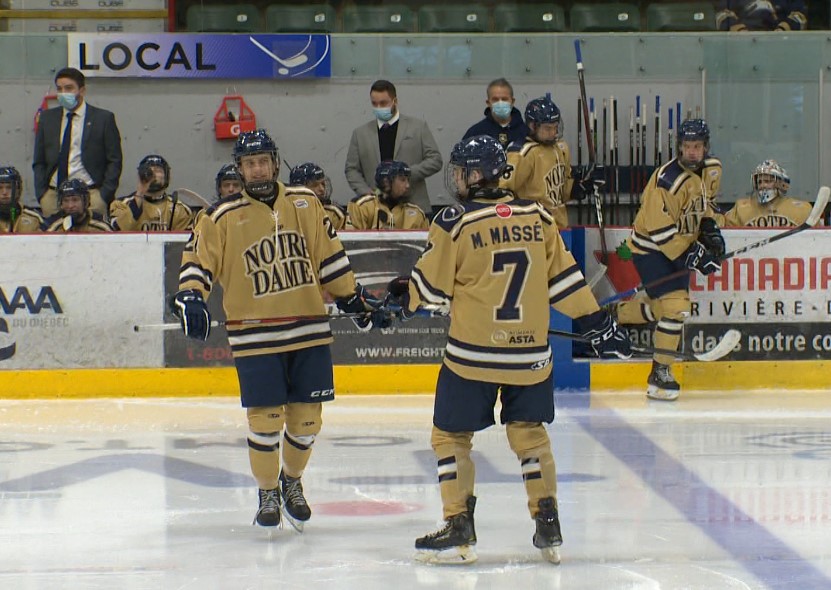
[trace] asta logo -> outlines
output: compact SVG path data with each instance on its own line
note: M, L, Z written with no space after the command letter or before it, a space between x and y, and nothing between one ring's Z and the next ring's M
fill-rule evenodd
M62 307L58 299L51 286L42 286L34 299L28 288L24 286L17 286L14 291L10 299L6 294L8 291L0 287L0 306L4 314L9 315L13 315L19 310L25 310L30 314L36 315L47 309L56 314L63 314Z

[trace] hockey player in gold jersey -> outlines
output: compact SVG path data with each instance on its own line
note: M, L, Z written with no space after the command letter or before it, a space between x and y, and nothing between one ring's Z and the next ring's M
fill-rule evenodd
M90 192L88 186L83 182L77 179L69 179L62 182L57 189L57 198L59 210L55 215L44 221L43 227L46 232L69 233L88 233L109 232L113 231L109 223L98 213L89 209L90 199Z
M211 199L208 203L213 203L217 200L241 193L243 189L238 171L234 164L225 164L219 170L215 178L215 187L216 195L215 199ZM193 227L196 227L201 218L207 213L208 206L206 203L206 207L199 210L194 216Z
M508 442L519 460L528 499L528 510L537 527L532 542L551 561L558 562L557 548L562 542L558 517L555 461L544 425L554 419L554 408L551 351L548 340L550 306L575 319L599 355L626 358L632 355L627 338L608 314L600 309L571 253L566 249L551 215L537 202L518 198L497 184L508 167L504 150L495 138L483 135L463 140L453 148L447 170L448 188L461 202L446 208L432 222L426 247L409 277L396 278L389 286L389 300L401 306L401 319L412 317L419 307L449 311L450 325L444 361L437 382L431 442L436 455L445 527L416 540L417 559L434 563L469 563L475 560L474 495L474 467L471 456L473 434L492 425L496 396L502 395L501 421L506 424Z
M806 221L812 209L812 205L802 200L786 197L790 182L788 175L784 168L774 160L764 160L754 170L751 176L753 193L750 197L737 200L733 208L725 214L722 226L786 227L800 225Z
M423 209L409 202L411 169L405 162L393 161L381 161L376 168L375 178L376 188L375 193L354 198L348 205L347 209L349 220L355 230L399 229L404 230L427 229L429 223Z
M38 212L21 205L22 189L22 177L14 166L0 166L0 233L39 233L44 220Z
M526 106L525 117L530 133L525 142L515 142L509 145L507 156L509 165L513 167L513 173L500 181L500 187L510 190L526 199L539 201L554 218L558 227L564 228L569 226L566 202L572 199L582 200L592 189L590 180L581 178L577 181L573 178L568 144L563 140L563 124L559 108L549 97L542 97L530 101Z
M188 206L167 194L166 190L170 182L170 167L167 161L159 155L151 154L142 159L138 167L138 182L136 191L131 195L115 200L110 207L110 214L114 229L121 231L182 231L190 228L193 221L193 213Z
M295 186L304 186L316 194L322 205L334 228L338 231L345 229L351 229L346 212L341 206L331 201L332 191L331 181L322 168L315 163L307 162L292 169L290 175L290 185Z
M657 169L647 183L628 244L633 253L633 261L643 283L647 285L685 268L707 274L720 270L720 259L725 253L724 241L715 220L718 215L711 204L719 190L722 174L721 161L709 155L710 132L706 123L699 118L682 122L677 135L677 157ZM689 276L685 275L646 289L648 301L634 300L617 305L617 319L623 326L658 320L652 340L656 348L677 350L681 339L684 322L690 313ZM671 401L678 399L680 387L669 368L674 359L669 355L655 354L647 385L647 396L653 399Z
M278 181L279 163L277 147L264 129L240 134L234 148L234 158L244 186L243 192L219 200L200 221L184 249L177 293L170 303L187 336L205 341L210 333L210 316L205 302L218 284L222 286L228 336L240 385L242 406L247 409L249 460L259 488L259 507L254 521L262 526L278 526L282 515L299 531L311 515L300 480L321 427L322 403L334 399L333 369L329 344L333 341L322 291L327 290L343 312L361 314L353 321L363 330L384 323L383 313L373 313L381 302L370 298L356 281L344 248L316 196L305 188L287 187Z

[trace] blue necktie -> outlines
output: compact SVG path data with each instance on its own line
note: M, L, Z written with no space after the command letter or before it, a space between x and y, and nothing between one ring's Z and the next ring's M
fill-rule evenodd
M67 122L64 131L60 148L57 181L57 187L68 177L69 161L69 157L71 144L72 126L72 118L75 114L73 111L66 114Z

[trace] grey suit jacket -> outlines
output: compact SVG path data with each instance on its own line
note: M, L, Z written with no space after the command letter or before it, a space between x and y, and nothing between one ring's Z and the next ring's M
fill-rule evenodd
M408 164L411 169L411 202L417 205L429 214L431 210L431 206L425 179L442 169L442 158L437 145L425 121L400 114L394 149L394 159ZM375 185L374 181L375 171L380 161L380 152L378 140L378 127L376 121L372 120L358 127L353 131L346 159L345 174L350 187L359 196L371 193Z
M120 134L113 113L87 104L81 147L81 157L84 167L100 190L102 198L108 203L114 200L122 168L122 154ZM40 200L49 187L49 181L58 164L60 148L63 110L60 106L41 112L35 142L33 164L36 197Z

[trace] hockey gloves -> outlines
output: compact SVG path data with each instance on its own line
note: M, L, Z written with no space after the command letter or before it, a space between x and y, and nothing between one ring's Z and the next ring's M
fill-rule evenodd
M572 178L575 180L572 186L571 197L572 200L581 201L594 194L595 188L602 192L605 182L605 167L596 165L589 171L588 167L572 166Z
M707 251L718 258L723 258L726 252L725 242L721 232L714 219L710 217L705 217L701 219L699 227L699 235L698 239L704 246Z
M211 317L201 293L195 290L178 291L170 301L170 308L172 313L179 318L184 334L189 337L199 340L206 341L210 333Z
M707 275L721 270L721 263L720 258L709 252L701 241L696 241L691 245L686 254L685 265L688 269L696 271L703 275Z
M387 312L383 307L383 302L380 300L371 296L364 287L359 284L356 287L355 293L352 296L339 298L334 301L341 312L349 314L360 314L352 318L353 322L360 332L367 332L374 328L387 328L391 326L392 321Z
M387 287L387 293L386 302L395 306L395 314L401 321L407 321L411 319L416 315L416 311L409 311L409 304L410 300L409 293L409 276L399 276L391 281Z
M588 327L582 336L592 347L599 358L615 358L626 359L631 358L632 354L630 343L627 333L620 328L612 316L606 312L601 310L579 320L579 325Z

